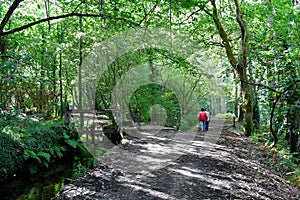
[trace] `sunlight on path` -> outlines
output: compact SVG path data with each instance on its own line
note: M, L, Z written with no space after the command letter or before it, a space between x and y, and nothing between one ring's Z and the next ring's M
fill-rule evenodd
M235 144L238 140L242 145L250 146L250 142L246 141L242 144L241 140L243 136L230 132L224 131L221 138L219 133L231 125L219 120L212 120L209 131L204 133L196 131L185 133L167 128L156 126L141 126L140 130L133 129L128 133L132 138L121 147L115 149L101 158L101 162L89 173L72 185L65 188L56 200L71 199L87 199L84 197L89 197L89 199L108 199L113 200L128 199L145 199L149 200L166 199L178 200L201 199L273 199L296 199L290 197L296 193L291 193L291 188L284 179L273 173L262 163L257 162L250 157L247 151L251 151L252 149L225 146L228 142ZM224 145L215 144L218 139L220 139ZM229 133L229 137L223 135Z
M213 120L211 123L210 128L208 132L202 133L196 131L185 133L168 128L146 125L141 127L139 131L132 129L132 131L126 133L138 139L133 140L129 140L127 146L130 148L126 149L126 145L122 148L117 148L104 156L101 160L101 162L111 166L115 169L118 169L123 171L130 176L135 176L135 174L147 174L154 170L158 170L171 164L182 155L189 154L197 154L198 157L211 156L224 156L222 152L215 151L215 149L221 148L220 146L215 144L219 137L224 125L224 120ZM133 152L130 147L134 147Z

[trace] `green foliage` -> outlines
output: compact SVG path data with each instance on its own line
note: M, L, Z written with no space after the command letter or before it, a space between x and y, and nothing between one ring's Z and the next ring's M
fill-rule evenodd
M79 55L86 56L93 45L130 28L143 27L165 27L175 32L179 30L214 57L211 62L207 62L195 54L201 63L209 63L208 71L201 70L189 63L187 58L180 58L165 50L138 50L117 58L100 79L96 99L99 109L111 108L113 89L126 72L139 65L148 64L150 60L159 65L166 65L179 73L167 74L177 82L183 77L176 74L188 74L190 79L183 81L195 87L194 91L199 98L195 102L206 107L219 105L219 96L226 96L228 109L233 110L243 98L240 93L234 94L234 85L241 80L233 73L236 66L229 68L229 61L224 54L224 43L221 39L212 17L212 5L210 0L132 1L105 1L104 5L96 1L63 1L47 1L52 17L73 12L79 13L102 14L100 16L84 18L82 25L79 29L79 17L63 18L55 22L41 23L11 35L0 37L0 129L2 137L7 138L0 141L2 155L9 160L1 160L3 177L10 173L12 168L23 160L29 163L31 173L36 172L39 166L48 166L52 159L61 158L70 149L84 149L83 145L78 141L74 130L64 127L62 123L52 122L35 122L31 120L15 120L16 113L38 114L49 119L58 116L59 107L72 100L73 81L77 76L78 65L81 63ZM251 138L270 146L271 139L269 131L263 127L269 128L272 103L278 99L274 109L273 128L285 133L292 132L299 137L299 128L297 124L300 97L299 82L300 71L299 62L299 6L293 6L291 0L273 1L240 1L241 13L247 27L248 42L246 46L248 69L251 73L246 76L253 85L257 102L254 100L254 119L263 126ZM137 89L127 104L131 106L131 114L137 109L142 121L149 122L151 118L149 112L152 106L158 104L163 106L167 115L166 126L173 126L175 122L175 115L182 126L189 128L195 124L192 114L181 120L180 117L190 112L188 105L180 105L173 91L153 85ZM234 1L216 1L218 17L227 34L232 52L237 61L242 58L240 26L236 21L236 17ZM46 17L44 1L33 1L21 3L11 16L8 24L3 28L12 30ZM3 18L11 5L9 1L4 1L0 7L0 17ZM12 149L23 149L24 155L20 158L12 153ZM286 149L290 148L284 138L278 142ZM226 73L226 80L220 80L220 72ZM191 91L184 91L180 94L185 98ZM219 89L214 81L225 85ZM223 119L233 116L217 115ZM292 144L298 141L290 139L286 138ZM177 85L180 90L187 85ZM78 53L78 46L83 46ZM252 97L247 96L250 103ZM6 30L0 30L1 35ZM60 72L58 65L62 64ZM157 94L150 94L153 90ZM78 41L84 41L81 45ZM110 119L114 119L111 114Z
M84 152L86 152L87 151L83 144L79 139L78 137L77 139L77 135L75 138L69 135L65 132L63 132L63 134L64 142L70 146L74 149L79 149ZM76 131L74 130L73 130L74 132Z
M0 131L0 181L2 181L7 178L15 172L21 170L24 163L23 155L24 149L21 145L21 144L16 141L13 139L8 135Z
M134 116L138 115L141 119L140 120L147 123L151 121L150 111L152 106L157 105L161 105L166 111L166 119L165 126L174 126L180 124L181 118L181 109L177 98L175 94L167 88L164 88L163 86L155 84L147 84L149 85L142 86L131 96L130 103L130 107L131 115ZM153 115L159 115L160 113L158 111Z
M257 143L266 145L267 146L271 145L272 141L271 140L270 133L269 135L268 131L264 131L264 130L268 130L268 127L260 127L262 128L254 131L254 132L249 138L253 141Z
M289 180L292 184L298 186L296 187L300 188L300 167L296 168L294 171L287 173L288 177L287 175L287 180Z
M1 123L2 121L0 117L1 133L0 148L0 159L1 163L0 180L3 180L13 173L21 170L25 172L27 170L31 173L36 173L41 168L46 168L50 166L50 164L63 157L67 153L71 153L74 151L86 151L82 143L78 140L78 136L74 128L65 126L61 121L46 122L38 121L33 121L28 119L20 120L17 119L8 121L7 123Z
M253 71L253 82L258 83L257 91L257 97L260 111L261 122L268 125L272 122L272 127L276 133L280 128L282 132L291 131L293 134L298 131L294 130L297 126L297 115L293 115L289 114L298 111L295 108L296 103L300 98L300 94L297 88L299 88L298 78L300 74L299 67L299 16L299 11L292 5L291 1L273 1L267 3L244 7L250 15L246 15L249 20L249 30L251 37L249 44L249 55ZM291 151L295 151L296 133L294 139L290 139ZM270 120L270 113L272 110L274 114ZM273 102L276 102L273 109ZM256 13L254 15L250 13Z
M231 113L227 113L223 114L219 113L215 115L216 118L224 120L234 120L232 119L236 116L235 115Z
M276 163L276 166L279 170L283 170L287 172L286 175L286 179L290 181L290 182L298 187L300 187L300 166L299 168L300 162L300 153L295 153L291 154L290 152L285 149L282 149L281 148L273 150L279 158L278 159Z
M75 169L74 167L72 177L67 179L67 180L71 182L77 179L81 176L87 173L89 169L90 168L86 166L80 162L77 165L76 163Z
M299 187L300 185L300 181L299 183L300 177L299 169L300 159L300 153L290 153L289 150L289 146L288 142L284 139L284 135L279 136L279 141L277 145L269 151L274 155L270 159L266 160L266 163L274 165L277 170L284 171L286 174L286 179L290 181L293 184ZM261 130L256 130L255 134L253 136L249 137L255 142L262 145L264 149L268 149L272 142L272 137L271 139L270 134Z
M42 124L38 123L38 126L27 127L27 130L25 131L27 134L23 136L25 146L27 147L25 151L24 158L28 163L34 164L34 163L38 166L48 167L51 161L62 157L65 153L71 149L77 149L79 142L77 141L78 137L74 133L74 129L66 127L60 122L48 122ZM31 170L32 172L36 170Z

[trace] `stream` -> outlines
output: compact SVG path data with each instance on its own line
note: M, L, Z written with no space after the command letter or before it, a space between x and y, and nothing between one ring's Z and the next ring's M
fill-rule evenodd
M3 200L50 200L55 197L62 187L70 182L71 178L83 168L78 167L83 165L79 161L71 161L67 159L66 163L60 164L54 167L47 170L34 175L30 175L26 176L22 175L20 177L16 177L12 180L5 181L0 183L0 199Z

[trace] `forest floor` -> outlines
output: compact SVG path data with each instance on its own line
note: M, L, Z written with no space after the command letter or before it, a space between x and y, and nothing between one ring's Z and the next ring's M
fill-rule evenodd
M228 127L216 120L212 122L208 132L203 133L196 131L187 133L151 126L144 126L138 131L132 131L127 142L120 147L116 148L105 156L97 166L82 177L63 188L55 199L57 200L68 199L76 200L87 199L133 200L138 199L166 199L170 200L181 199L213 199L280 199L285 200L300 199L300 190L290 185L288 181L284 179L284 174L274 170L271 164L266 164L267 159L272 159L272 155L232 128Z

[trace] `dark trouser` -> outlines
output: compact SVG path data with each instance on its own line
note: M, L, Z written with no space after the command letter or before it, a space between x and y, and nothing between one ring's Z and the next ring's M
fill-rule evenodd
M208 131L209 125L209 121L206 121L206 127L205 125L206 131Z

